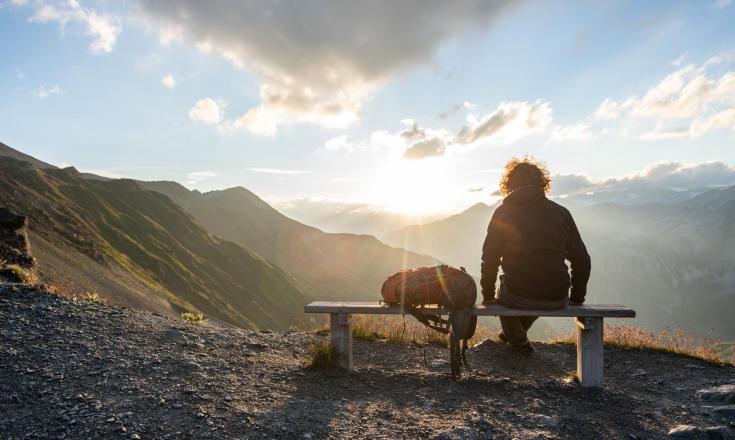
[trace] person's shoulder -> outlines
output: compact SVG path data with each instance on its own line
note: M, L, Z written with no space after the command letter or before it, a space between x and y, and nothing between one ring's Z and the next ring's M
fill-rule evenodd
M565 216L571 218L571 213L567 208L560 204L550 199L546 198L546 203L554 209L558 210L560 212Z

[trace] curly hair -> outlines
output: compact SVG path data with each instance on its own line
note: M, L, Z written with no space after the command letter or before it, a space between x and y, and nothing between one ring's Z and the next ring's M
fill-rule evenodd
M546 195L551 191L551 177L545 164L531 156L526 156L522 158L513 157L505 166L499 187L501 195L505 196L511 193L515 189L521 186L535 186L542 189Z

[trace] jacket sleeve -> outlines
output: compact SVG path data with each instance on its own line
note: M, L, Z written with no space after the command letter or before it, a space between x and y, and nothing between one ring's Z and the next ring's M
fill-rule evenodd
M501 262L504 243L504 239L498 215L498 210L496 210L488 226L487 233L483 246L481 268L481 284L483 300L488 300L494 298L495 292L495 285L497 277L498 268Z
M571 224L571 233L567 251L567 258L570 262L571 270L571 282L570 301L577 303L583 303L586 295L587 285L591 270L591 259L574 221L570 213L569 217Z

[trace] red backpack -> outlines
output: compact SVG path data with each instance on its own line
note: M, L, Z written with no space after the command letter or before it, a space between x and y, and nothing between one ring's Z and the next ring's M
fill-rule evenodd
M435 304L447 307L469 307L474 305L477 297L477 289L474 279L466 272L464 268L458 269L445 265L430 267L423 267L416 269L405 269L389 277L383 284L381 291L384 300L387 304L410 306Z
M469 370L465 354L469 340L475 333L477 318L471 311L477 297L476 283L464 268L458 269L445 265L413 269L405 269L389 277L382 286L381 293L385 302L391 305L401 305L404 309L427 327L450 336L450 363L452 380L461 378L461 363ZM449 309L449 317L446 321L439 315L426 315L415 306L436 304Z

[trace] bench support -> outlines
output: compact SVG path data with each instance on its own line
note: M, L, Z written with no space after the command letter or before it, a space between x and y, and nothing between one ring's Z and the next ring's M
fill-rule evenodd
M353 366L353 356L352 352L353 340L352 331L351 314L334 313L330 313L330 326L331 346L335 349L338 356L337 365L342 368L348 370L352 370Z
M600 317L588 318L577 318L577 335L576 339L577 351L577 374L579 382L583 387L602 388L603 384L603 370L604 366L603 349L603 318Z

